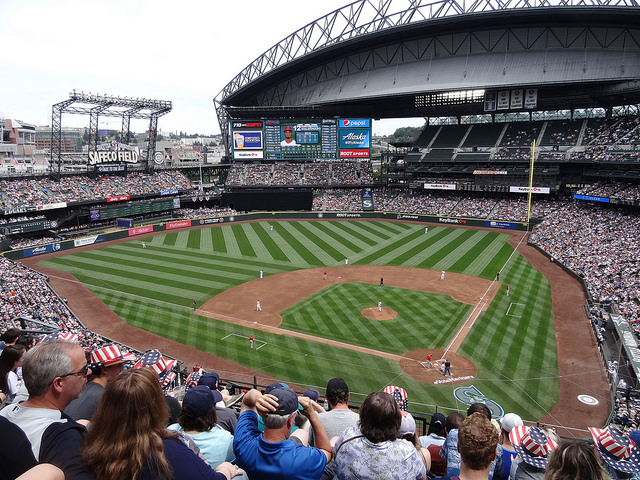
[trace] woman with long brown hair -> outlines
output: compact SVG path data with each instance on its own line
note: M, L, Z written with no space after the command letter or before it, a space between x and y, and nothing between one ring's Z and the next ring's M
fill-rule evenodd
M90 429L86 436L83 457L95 480L163 480L187 478L192 479L226 480L243 472L228 462L220 464L215 471L202 459L186 446L180 434L166 429L167 408L157 376L150 368L126 370L107 386L92 420Z
M10 345L5 348L0 355L0 391L6 395L6 403L8 404L13 402L20 384L16 370L22 363L22 358L27 349L22 345Z

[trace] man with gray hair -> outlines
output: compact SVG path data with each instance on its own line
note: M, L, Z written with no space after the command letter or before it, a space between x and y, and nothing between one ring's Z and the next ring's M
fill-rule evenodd
M286 388L276 388L263 396L258 390L253 389L244 396L241 410L234 436L234 450L237 465L241 467L252 480L283 479L315 480L321 477L327 462L331 459L332 449L328 438L309 397L298 397L293 390ZM304 415L308 417L315 434L316 448L298 444L289 439L290 433L300 406L302 406ZM259 432L258 413L264 420L265 428L263 433Z
M11 405L0 411L0 415L6 418L24 432L36 461L40 463L51 463L64 471L66 480L79 479L88 479L92 477L82 464L81 453L85 428L63 413L64 408L75 398L79 396L86 384L87 376L91 371L88 366L84 351L78 344L62 340L55 340L39 344L24 355L22 368L24 384L29 392L29 399L23 403ZM24 465L25 472L31 465ZM14 467L21 468L22 464Z

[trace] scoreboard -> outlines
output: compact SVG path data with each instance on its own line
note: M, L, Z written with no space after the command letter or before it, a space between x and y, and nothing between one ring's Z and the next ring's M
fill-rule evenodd
M371 119L365 119L318 118L303 119L288 119L234 120L229 123L232 141L232 156L234 160L249 161L272 160L329 160L352 159L369 159L371 155Z
M178 198L165 200L144 202L129 203L118 206L97 208L91 208L89 211L91 221L101 221L116 218L120 218L172 210L180 207Z

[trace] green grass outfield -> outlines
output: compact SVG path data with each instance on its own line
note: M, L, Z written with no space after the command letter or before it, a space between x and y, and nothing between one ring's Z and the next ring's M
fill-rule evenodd
M223 224L209 228L175 232L145 238L147 249L141 249L141 239L44 260L38 265L71 272L128 323L296 384L314 386L322 392L329 377L343 376L354 393L353 400L391 384L401 386L408 391L411 409L430 413L434 407L467 409L453 397L454 386L422 383L404 374L396 361L298 338L271 334L195 315L191 306L195 298L199 306L222 291L256 278L261 268L266 276L300 269L343 265L346 257L352 265L385 265L444 270L492 280L499 269L502 282L510 284L511 296L497 295L486 312L480 315L458 352L472 360L478 367L478 377L468 382L508 411L516 411L531 421L545 415L556 403L559 391L555 335L549 282L507 243L508 235L499 232L431 226L426 236L423 225L380 221L312 221L266 222ZM380 289L366 283L334 284L284 311L282 327L396 354L423 348L445 348L472 308L443 295L385 287L381 297ZM383 322L366 320L359 312L366 306L376 306L378 298L399 313L395 319ZM259 349L249 350L247 338L253 332Z

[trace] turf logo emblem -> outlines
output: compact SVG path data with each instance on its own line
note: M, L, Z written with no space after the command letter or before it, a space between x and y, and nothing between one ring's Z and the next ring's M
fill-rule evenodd
M504 409L497 403L495 401L485 397L474 385L456 388L454 391L454 395L457 400L467 405L471 405L474 403L483 403L488 407L492 414L492 418L499 419L504 415Z

